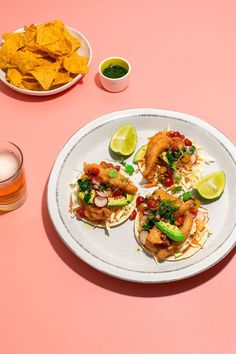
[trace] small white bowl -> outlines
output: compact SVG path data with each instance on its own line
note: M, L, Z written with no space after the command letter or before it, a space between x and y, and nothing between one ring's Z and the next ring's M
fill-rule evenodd
M122 91L128 87L130 79L131 66L127 59L121 58L123 57L114 56L105 59L100 63L99 68L99 75L101 83L105 90L109 91L110 92L118 92ZM121 66L127 70L127 73L123 76L119 78L109 78L104 75L103 72L107 67L112 64L116 64Z

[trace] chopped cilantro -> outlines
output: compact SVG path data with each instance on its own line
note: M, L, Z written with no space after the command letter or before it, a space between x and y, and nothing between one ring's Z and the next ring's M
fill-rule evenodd
M91 197L91 192L93 188L91 181L88 179L78 179L77 182L79 186L80 191L85 193L84 196L84 201L88 203Z
M189 191L183 194L183 201L186 201L190 199L191 197L191 192Z
M132 175L134 173L134 169L132 165L126 165L125 168L125 172L130 175Z
M173 188L171 192L173 194L177 193L183 190L182 186L178 186L174 188Z
M103 183L100 188L100 189L102 192L108 189L109 187L110 186L108 182Z
M78 179L77 182L79 186L79 188L81 192L86 192L84 191L90 190L92 189L92 185L89 179Z
M176 176L174 179L176 183L179 183L181 180L181 176Z
M195 153L196 149L196 147L192 145L192 146L189 147L188 152L191 154L189 155L193 155Z
M152 220L150 220L143 225L143 230L146 230L147 231L151 229L155 224L156 223Z
M123 158L120 160L120 164L124 166L125 168L125 172L130 175L132 175L134 172L135 171L133 166L126 163L124 159Z
M165 219L169 219L171 223L174 223L175 219L173 214L178 210L178 207L173 205L173 201L169 200L165 199L167 200L161 200L159 204L159 210L158 212L161 217Z
M91 191L87 191L84 196L84 201L88 203L91 197Z
M108 176L111 178L116 178L118 174L118 171L116 169L112 169L108 172Z

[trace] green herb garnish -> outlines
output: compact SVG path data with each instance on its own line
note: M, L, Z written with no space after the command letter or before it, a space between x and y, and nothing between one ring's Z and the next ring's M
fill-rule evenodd
M173 194L177 193L183 190L182 186L178 186L174 188L171 190L172 195Z
M192 146L189 147L188 152L191 154L189 155L193 155L195 153L196 149L196 147L192 145Z
M108 176L111 178L116 178L118 175L118 171L114 169L112 169L108 172Z
M86 192L84 191L90 190L92 189L92 185L89 179L78 179L77 182L79 186L79 188L81 192Z
M134 169L132 165L126 165L125 168L125 172L130 175L132 175L134 173Z
M170 223L174 224L175 219L173 214L177 211L179 207L173 205L173 201L169 200L161 200L159 204L159 208L158 213L161 217L162 218L170 220Z
M143 230L149 231L148 230L152 229L152 228L155 224L154 220L150 220L143 225Z
M174 179L176 183L179 183L181 181L182 177L180 176L176 176Z
M78 179L77 182L79 186L79 188L81 192L85 192L84 197L84 201L88 203L91 197L91 193L93 188L91 181L88 179Z
M87 191L84 196L84 201L88 203L91 197L91 191Z
M135 170L133 166L126 163L124 159L123 158L120 160L120 164L124 166L125 168L125 172L130 175L131 175L133 174Z
M186 201L190 199L191 197L191 192L189 191L183 194L183 201Z
M100 189L102 192L108 189L109 187L110 186L108 182L103 183L100 188Z

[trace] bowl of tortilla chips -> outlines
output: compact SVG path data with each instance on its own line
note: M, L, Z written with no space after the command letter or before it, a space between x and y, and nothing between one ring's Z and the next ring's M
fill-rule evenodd
M66 26L59 20L42 24L34 24L26 26L10 33L3 34L3 40L0 49L0 80L11 88L19 92L30 95L42 96L55 94L64 91L73 85L87 73L92 56L91 46L85 36L73 28Z

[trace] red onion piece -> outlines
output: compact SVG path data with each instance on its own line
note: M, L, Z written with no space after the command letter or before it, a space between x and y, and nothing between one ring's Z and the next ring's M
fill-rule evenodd
M139 241L144 245L145 245L146 239L148 235L148 231L144 230L142 230L139 235Z
M109 195L107 191L96 191L96 194L101 197L107 198Z
M100 208L105 207L108 203L108 198L105 198L97 195L97 196L94 197L93 201L95 205L96 206Z

